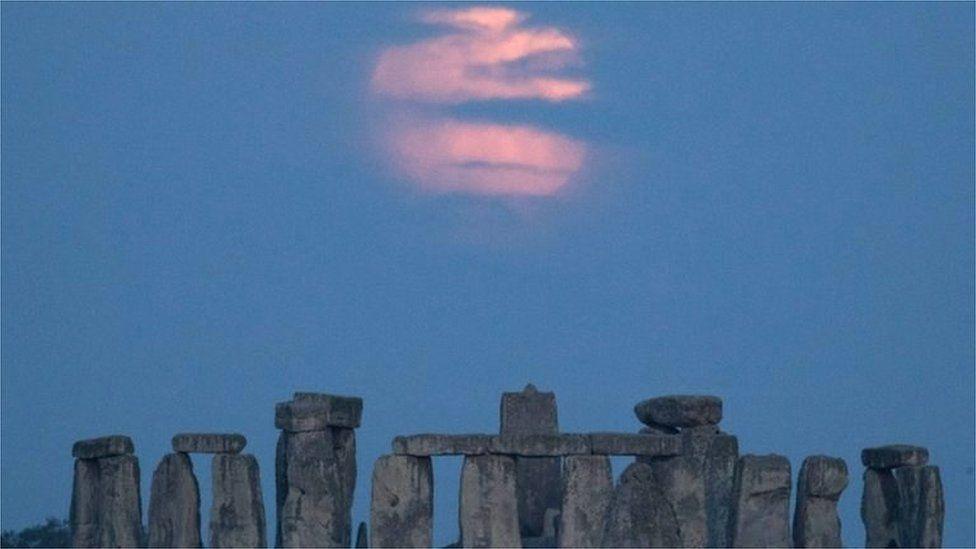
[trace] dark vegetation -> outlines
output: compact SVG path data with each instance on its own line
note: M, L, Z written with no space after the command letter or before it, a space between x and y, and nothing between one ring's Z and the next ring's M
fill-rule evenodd
M71 546L71 536L68 521L50 517L44 523L29 527L19 531L5 530L0 533L0 548L27 548L46 547L59 548Z

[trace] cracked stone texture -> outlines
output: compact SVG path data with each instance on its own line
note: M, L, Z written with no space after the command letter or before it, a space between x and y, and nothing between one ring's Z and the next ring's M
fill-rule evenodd
M865 546L873 548L899 547L898 519L899 513L899 489L893 473L887 469L873 469L869 468L864 471L863 480L864 484L861 505L861 516L865 529L866 537Z
M899 495L899 510L898 531L902 547L941 547L945 512L943 490L938 466L908 466L894 469L894 473Z
M563 468L563 499L556 535L558 547L600 547L609 512L614 489L610 459L605 456L571 456L564 459Z
M837 503L848 482L848 473L846 464L843 459L824 456L810 456L805 459L801 467L798 477L796 505L793 521L793 543L796 548L815 547L842 547L841 524L837 509Z
M791 475L790 464L787 457L771 454L769 455L745 455L740 458L736 468L733 489L733 506L730 518L731 541L733 547L789 547L791 543L789 505L791 486Z
M632 463L623 472L614 491L601 546L616 547L679 547L681 542L676 518L672 508L657 484L651 467L643 463Z
M399 455L386 455L379 458L374 466L372 479L369 538L373 547L413 547L424 548L432 546L433 519L433 474L431 458Z
M148 547L201 547L200 518L200 499L198 483L193 471L192 462L186 453L170 453L163 457L153 474L148 514Z
M338 427L354 429L360 426L362 411L362 399L357 397L348 397L311 393L296 393L295 400L276 404L275 411L275 426L279 429L292 432L300 432L324 430L330 427Z
M127 436L121 435L113 435L97 438L82 440L75 442L72 448L72 457L80 459L94 459L134 453L134 446L131 439Z
M916 446L899 444L863 449L861 455L862 462L865 467L880 469L889 469L906 466L923 466L927 464L929 456L927 448Z
M265 512L260 481L259 464L252 454L216 454L212 460L212 488L213 498L210 516L210 547L266 547L266 525Z
M462 468L460 492L459 517L462 547L521 547L518 506L516 492L516 469L514 457L487 454L486 456L465 456Z
M669 395L649 399L642 401L635 406L634 410L637 417L643 424L650 426L663 426L677 428L686 428L707 425L716 425L722 420L722 401L719 397L706 395Z
M240 453L246 445L246 439L242 434L204 433L180 433L173 437L171 443L174 452L195 453Z

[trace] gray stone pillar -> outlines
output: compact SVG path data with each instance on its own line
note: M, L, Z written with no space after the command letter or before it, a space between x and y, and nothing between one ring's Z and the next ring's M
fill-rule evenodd
M651 434L680 434L683 442L682 456L639 458L638 461L651 465L657 480L675 510L681 533L681 546L686 547L727 547L730 543L728 530L734 472L738 454L737 438L720 432L718 426L722 418L722 402L719 397L706 395L670 395L645 400L635 405L635 414L646 427L640 432Z
M861 515L865 528L866 539L865 546L871 548L899 547L898 521L899 509L898 485L891 470L866 468L864 472L863 479L863 494L861 504Z
M791 474L790 463L786 457L778 455L746 455L739 458L736 469L733 490L733 506L730 517L731 542L733 547L791 547L789 505L791 486Z
M210 516L210 547L218 548L227 547L255 548L266 547L266 520L260 480L259 466L255 456L248 454L217 453L212 459L212 476L213 498Z
M842 547L841 524L837 509L837 503L848 482L848 473L846 464L842 459L823 456L810 456L803 461L798 477L796 505L793 522L793 546L797 548L820 547L830 548Z
M544 520L547 509L558 509L561 501L561 459L557 457L516 457L517 490L520 532L523 537L539 537L545 534ZM505 435L536 434L558 434L558 417L555 396L553 392L540 392L530 383L522 392L507 392L502 395L500 411L500 434Z
M944 518L944 502L942 485L938 466L907 466L894 469L895 478L898 486L900 499L899 534L902 547L911 547L934 548L941 547Z
M600 547L609 511L614 489L610 459L605 456L580 456L566 456L563 465L563 500L557 531L557 547Z
M198 485L189 456L184 453L169 453L162 458L153 475L148 513L148 547L201 547L200 520L200 498Z
M424 548L433 546L433 480L431 458L397 455L384 455L379 458L374 466L372 480L370 520L370 539L373 547L411 547Z
M608 547L680 547L679 527L673 509L661 489L657 486L651 466L643 463L632 463L623 472L614 492L601 546Z
M498 455L481 455L479 456L465 456L462 468L460 492L459 517L462 546L468 548L493 547L521 547L516 490L516 469L513 457Z
M928 450L922 447L906 445L890 445L880 447L863 449L861 456L862 462L865 467L861 514L865 526L867 547L941 547L944 516L944 502L938 467L928 466Z
M351 511L356 475L354 429L360 425L363 401L358 398L312 393L295 393L294 400L278 404L276 410L275 425L283 431L279 439L276 455L276 502L278 521L276 531L276 545L280 547L350 547L352 534Z
M75 442L71 453L76 459L74 489L70 519L74 546L79 547L139 547L142 542L140 483L138 460L133 454L134 448L130 438L123 436L111 436Z

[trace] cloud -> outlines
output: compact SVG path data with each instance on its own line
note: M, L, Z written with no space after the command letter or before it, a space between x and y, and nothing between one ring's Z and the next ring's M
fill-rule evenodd
M526 15L506 8L473 7L461 10L437 10L428 12L420 18L425 23L447 25L456 32L408 45L389 48L381 54L373 75L372 86L377 93L408 100L436 103L458 103L475 100L520 99L538 99L556 102L582 97L591 87L586 80L561 77L539 73L564 68L580 50L577 41L560 30L552 28L527 28L520 26Z
M563 188L583 163L587 149L582 142L530 126L464 122L449 119L415 121L396 130L390 136L390 146L396 164L408 178L416 182L425 190L436 192L462 192L485 195L551 196Z
M411 44L386 48L379 56L371 80L372 92L392 100L394 118L402 121L386 129L386 154L397 169L423 191L438 193L463 193L486 196L551 196L559 193L582 167L588 149L583 142L536 126L489 121L463 121L445 111L458 104L483 101L538 100L555 103L582 98L591 88L585 79L560 76L558 72L578 61L579 45L575 38L556 28L524 26L527 15L509 8L475 6L462 9L440 9L424 12L419 21L449 29L443 34Z

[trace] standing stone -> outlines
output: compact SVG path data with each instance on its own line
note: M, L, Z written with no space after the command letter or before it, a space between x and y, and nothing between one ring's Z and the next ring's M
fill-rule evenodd
M700 438L708 441L704 456L704 465L707 531L707 547L728 547L730 543L729 516L731 512L733 488L735 470L739 455L737 437L726 434L719 434ZM692 434L685 434L685 446L695 451L700 447L696 442L699 438ZM687 442L690 436L693 442Z
M863 477L864 485L861 506L861 516L865 527L866 537L865 546L871 548L899 547L898 517L900 513L899 508L899 490L897 482L891 470L866 468Z
M357 474L355 431L350 428L332 427L333 453L336 464L341 500L339 511L337 517L341 531L345 533L343 539L348 539L343 547L348 547L352 530L352 510Z
M184 453L170 453L163 457L153 474L148 514L148 547L201 547L200 522L200 498L198 485L189 456Z
M733 506L730 518L731 541L733 547L790 547L789 506L791 486L791 473L789 459L779 455L745 455L740 458L736 467L733 492Z
M349 547L351 532L343 527L345 511L343 507L346 499L335 454L331 429L323 431L285 432L277 455L284 463L277 463L276 471L281 476L278 480L280 547Z
M557 547L600 547L614 490L610 459L606 456L572 456L565 458L563 468L563 500L557 531Z
M99 546L98 521L99 470L97 460L93 459L76 459L74 466L74 476L71 505L69 519L72 535L72 547L86 548Z
M654 482L673 510L679 531L680 547L706 547L708 534L707 527L704 468L701 461L690 455L660 458L645 458L642 462L650 466L653 473Z
M252 454L215 454L212 461L212 476L213 498L210 516L210 547L239 547L246 548L266 546L266 526L264 505L262 495L258 462Z
M98 513L99 519L99 547L138 547L141 543L142 531L140 487L140 477L138 459L133 455L120 455L98 459L99 477Z
M944 502L942 486L938 466L906 466L893 469L899 492L899 535L902 547L941 547L944 518Z
M841 524L837 509L837 503L848 482L848 473L846 464L843 459L824 456L810 456L803 461L798 478L796 508L794 513L793 530L793 546L798 548L815 547L842 547Z
M370 538L374 547L416 547L423 548L432 546L433 516L433 478L431 458L396 455L383 455L377 461L373 470L371 495Z
M624 470L614 491L601 547L677 547L681 543L678 528L678 524L671 506L654 480L654 475L650 465L642 463L633 463Z
M465 456L462 468L460 492L459 519L461 535L461 546L477 548L482 547L521 547L516 490L516 471L514 459L508 456L493 455Z
M516 457L517 487L520 533L525 537L543 536L545 527L544 522L546 509L559 507L561 500L561 459L557 457ZM540 392L530 383L522 392L507 392L502 395L500 415L500 434L505 435L541 435L558 433L558 422L555 395L551 392Z

